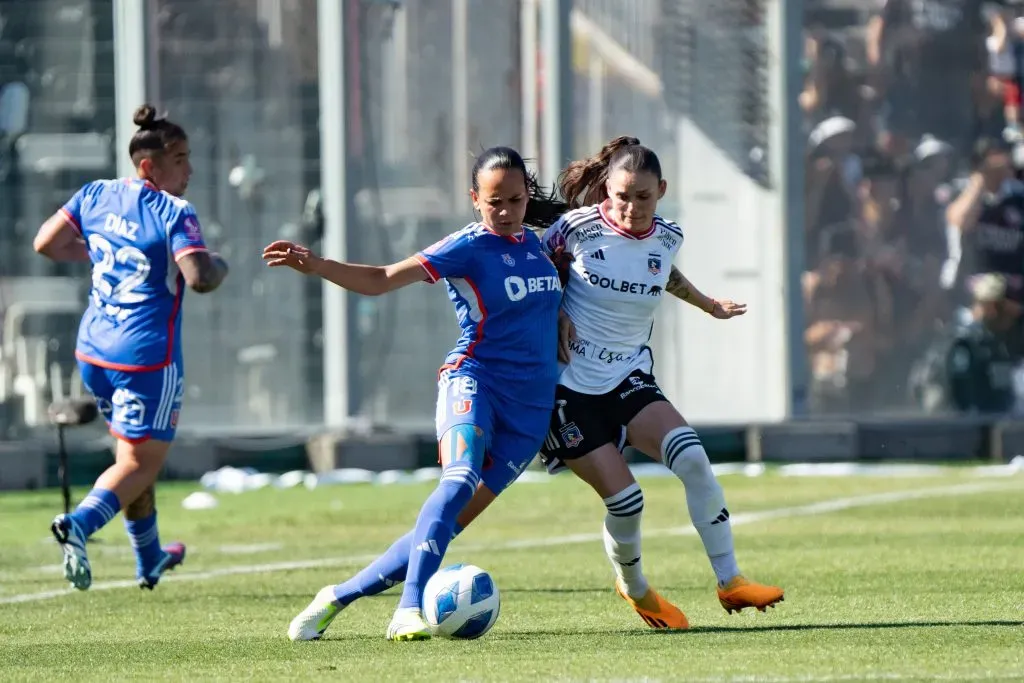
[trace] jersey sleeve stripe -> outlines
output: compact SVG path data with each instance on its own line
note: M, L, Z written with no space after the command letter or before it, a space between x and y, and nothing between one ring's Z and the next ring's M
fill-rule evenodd
M430 262L428 258L421 253L414 254L414 257L419 263L427 274L427 281L431 284L435 283L442 278L438 272Z
M183 257L190 254L202 252L208 252L208 249L205 247L194 246L190 246L178 250L174 253L174 257L175 261L179 260Z
M680 237L683 237L683 233L681 228L677 224L670 222L658 217L655 222L658 225L672 232Z
M599 214L599 207L595 205L584 210L579 214L566 219L560 231L566 239L577 229L581 226L598 218Z
M66 222L70 224L80 235L81 233L81 228L78 222L66 208L61 207L59 211L60 211Z

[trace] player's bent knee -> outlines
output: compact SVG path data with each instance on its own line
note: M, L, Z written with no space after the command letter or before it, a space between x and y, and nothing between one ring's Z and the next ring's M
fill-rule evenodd
M674 472L693 472L706 470L710 471L710 461L696 432L690 426L676 428L667 433L662 442L662 452L665 465Z
M162 468L172 443L165 441L150 439L145 441L134 443L122 440L117 441L116 458L119 464L126 465L143 472L150 473L155 477Z
M634 482L617 493L603 499L608 513L611 517L620 518L638 517L642 514L644 506L643 492L638 483Z
M452 427L443 435L440 443L442 467L459 462L468 463L478 472L483 466L486 447L486 443L483 430L472 424L460 424Z

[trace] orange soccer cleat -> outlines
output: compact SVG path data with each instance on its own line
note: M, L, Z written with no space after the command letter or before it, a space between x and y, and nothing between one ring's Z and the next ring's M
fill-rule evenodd
M784 601L784 591L779 587L760 584L749 580L740 575L730 580L725 586L719 587L717 591L720 603L728 613L738 612L748 607L754 607L763 613L767 607L774 607L779 602Z
M630 597L621 581L617 579L615 587L616 591L640 616L648 626L655 629L678 630L687 629L689 625L687 618L677 607L660 596L653 588L649 588L646 594L641 599L634 599Z

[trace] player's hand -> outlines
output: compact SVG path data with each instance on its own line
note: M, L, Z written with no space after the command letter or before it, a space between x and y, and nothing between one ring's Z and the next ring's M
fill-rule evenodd
M304 246L285 240L278 240L265 247L263 251L262 258L269 267L276 267L287 266L299 272L307 274L314 273L318 265L323 259Z
M559 337L558 352L558 360L564 363L569 363L571 358L570 340L571 341L576 339L576 329L570 318L563 312L559 311L558 332Z
M730 300L715 300L714 305L710 313L715 319L725 320L744 315L747 311L747 305L734 302Z

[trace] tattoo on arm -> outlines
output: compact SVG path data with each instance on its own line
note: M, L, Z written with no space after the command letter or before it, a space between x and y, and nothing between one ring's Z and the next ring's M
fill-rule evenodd
M666 289L668 293L680 299L685 300L689 298L691 293L689 283L676 266L672 266Z
M221 257L204 251L184 255L178 261L179 268L189 287L198 293L206 293L214 291L222 282L227 273L227 266Z

